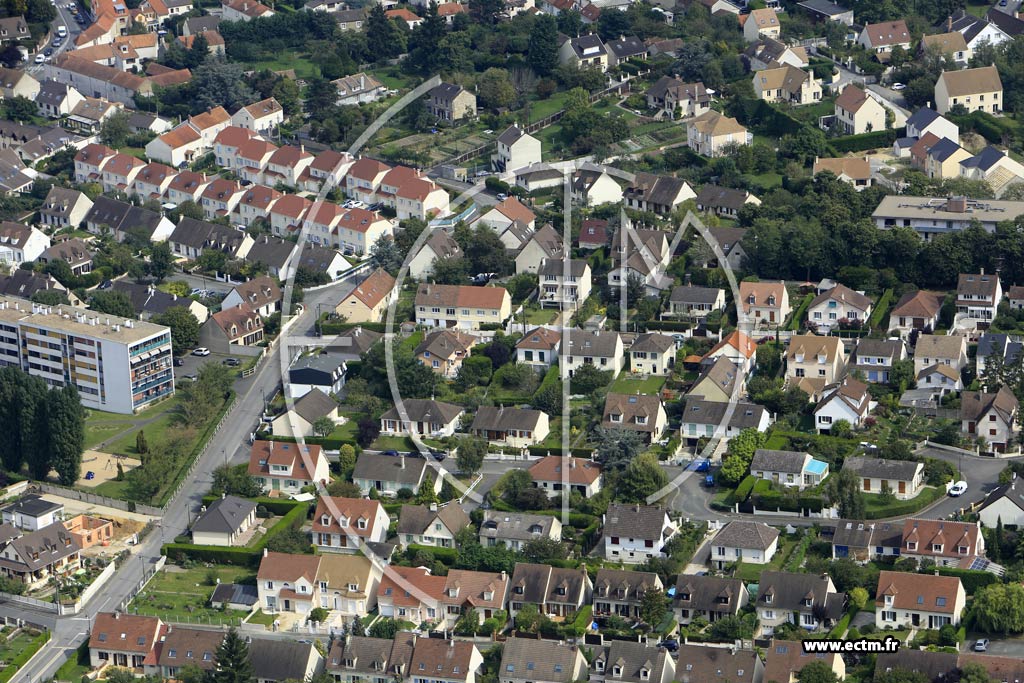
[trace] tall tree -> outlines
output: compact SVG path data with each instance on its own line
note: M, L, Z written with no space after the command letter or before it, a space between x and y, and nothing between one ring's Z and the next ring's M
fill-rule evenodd
M152 322L169 327L171 332L172 346L176 354L181 355L198 345L200 332L198 320L192 312L184 306L172 306L162 313L152 318Z
M95 291L91 296L89 300L89 306L92 310L102 313L132 319L136 317L135 312L130 299L124 292L116 291Z
M163 280L174 271L174 258L170 246L166 240L157 243L153 246L150 255L150 260L147 269L150 275L157 279L158 282Z
M538 15L530 35L527 51L527 63L540 76L549 76L558 65L558 30L556 18L547 15Z
M85 411L81 404L79 393L73 383L59 389L53 389L48 392L46 404L46 421L50 437L49 465L56 471L61 484L67 486L75 485L80 476L85 437Z
M469 0L469 12L471 17L477 22L492 25L497 23L505 10L505 5L504 0Z
M230 628L217 650L212 678L214 683L252 683L255 679L253 668L249 656L249 649L247 644L239 635L235 628Z
M445 20L439 16L436 2L431 0L422 22L412 32L409 43L409 63L418 72L425 75L435 75L440 71L443 63L442 44L446 31Z
M403 53L406 47L405 35L392 20L388 19L382 4L375 2L367 18L366 39L368 45L372 45L379 56L385 58L393 58Z
M830 502L838 507L840 516L845 519L862 519L864 515L864 495L860 488L858 479L852 471L844 469L830 478L830 482L827 489Z

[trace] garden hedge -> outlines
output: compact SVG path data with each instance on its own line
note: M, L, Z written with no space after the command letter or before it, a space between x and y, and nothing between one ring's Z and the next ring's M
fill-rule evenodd
M977 590L1000 581L999 577L989 572L985 571L963 569L952 567L937 567L939 574L943 576L959 577L963 585L967 595L973 595Z
M734 500L742 502L746 501L750 494L758 479L752 475L747 475L740 483L735 490L734 496Z
M448 566L453 565L457 558L457 550L454 548L448 548L415 544L409 544L406 549L407 557L412 558L417 552L422 551L428 552L437 560Z
M305 445L318 445L327 450L339 450L344 445L351 445L359 452L360 448L354 439L345 439L326 437L309 436L304 438ZM264 432L257 432L257 439L266 440L271 440L280 442L297 443L297 438L289 436L274 435Z
M259 565L264 549L270 540L290 528L299 528L308 516L309 503L299 502L263 535L257 544L250 548L241 548L201 545L189 543L170 543L163 546L160 552L173 560L179 557L190 559L194 561L255 567Z
M306 505L308 507L307 503L286 499L264 497L248 499L277 516L282 516L286 515L298 506ZM220 497L216 495L207 495L202 498L203 505L208 506L214 501Z
M904 133L905 129L891 129L887 130L875 131L867 133L842 137L831 140L828 143L838 156L850 152L857 152L886 147L891 147L895 140Z
M591 459L595 449L575 447L567 449L554 448L537 445L528 446L528 451L530 455L542 457L549 455L565 455L567 450L569 455L587 459Z

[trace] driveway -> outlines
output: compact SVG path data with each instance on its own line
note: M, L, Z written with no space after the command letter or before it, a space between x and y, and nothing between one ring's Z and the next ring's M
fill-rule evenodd
M948 517L973 503L981 502L990 492L998 486L998 476L1011 460L1017 459L996 458L983 456L964 455L936 448L926 447L917 451L916 454L949 462L963 473L963 480L967 482L969 488L965 494L957 498L947 497L926 512L925 517L938 519Z
M980 638L990 638L990 643L988 649L984 654L995 656L1001 656L1019 658L1024 658L1024 640L1020 639L1006 638L1001 638L984 634L969 632L965 641L961 647L961 652L973 652L973 647L976 640Z

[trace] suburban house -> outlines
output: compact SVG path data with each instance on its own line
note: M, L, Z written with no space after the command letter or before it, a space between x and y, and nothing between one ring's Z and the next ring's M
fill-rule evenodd
M449 569L447 576L442 601L446 626L450 628L471 608L475 611L481 624L505 609L510 579L506 572L495 573L480 571Z
M727 675L738 683L757 683L764 680L764 664L758 652L752 649L738 649L734 650L691 644L680 644L678 652L679 663L674 679L680 683L703 683Z
M924 464L916 461L900 461L881 458L852 456L846 458L843 465L843 471L852 471L860 483L859 489L865 493L879 494L887 489L898 499L903 500L914 498L924 485Z
M523 244L515 258L517 274L525 272L537 272L540 264L544 259L557 260L567 257L563 249L563 239L550 224L545 224L538 230L530 235Z
M916 392L922 392L932 401L938 401L944 396L950 393L963 391L964 386L960 371L950 366L935 364L924 369L916 375L917 387Z
M538 640L531 638L510 637L505 641L498 670L500 683L572 683L586 678L588 664L581 647L548 640Z
M64 504L48 500L37 494L29 494L20 497L16 500L3 506L0 510L3 524L13 526L24 531L36 531L61 521L64 515Z
M558 617L563 617L575 614L585 605L591 603L593 586L586 569L558 568L547 565L518 562L515 566L512 577L509 598L509 614L514 617L522 608L524 604L533 604L537 606L540 613Z
M414 351L414 355L420 363L429 367L436 373L449 379L455 379L465 359L470 357L472 347L478 343L476 337L456 330L444 329L428 333Z
M344 385L347 368L345 359L338 353L326 349L319 352L301 356L292 363L288 371L288 395L292 398L300 398L314 389L318 389L326 395L337 394ZM361 328L354 328L354 338L366 333Z
M652 558L661 556L665 544L677 533L678 529L670 519L666 510L662 507L645 505L612 503L603 517L602 532L605 559L630 564L640 564Z
M346 298L339 302L334 312L345 317L346 322L354 323L371 322L380 322L384 320L389 306L396 293L395 287L396 279L382 268L378 268L357 285Z
M427 92L426 107L429 114L439 120L453 123L463 119L476 117L477 107L476 95L468 91L461 86L448 83L442 83Z
M79 227L94 204L84 193L54 185L50 189L39 210L41 224L55 228L74 227Z
M0 576L25 584L27 590L34 590L43 587L55 577L72 574L80 569L82 544L80 535L72 533L62 522L55 522L47 526L23 534L11 527L6 528L0 538Z
M266 613L291 612L301 615L307 615L316 606L314 602L315 594L318 588L317 578L322 558L316 555L296 555L264 551L257 574L257 582L260 608Z
M402 454L395 456L380 454L363 453L357 460L353 473L353 481L363 494L368 496L371 489L376 490L379 495L390 498L396 496L404 488L416 493L427 478L429 467L425 459L421 457L413 457ZM435 494L441 490L442 478L437 477L432 484Z
M572 456L548 455L537 460L528 468L535 487L545 491L550 498L559 498L564 492L581 494L585 498L589 498L600 492L602 484L602 467L594 461Z
M804 650L802 642L773 639L765 649L765 665L764 680L780 683L797 683L804 667L816 662L822 662L840 681L846 679L846 665L842 656L837 653L809 653ZM809 0L800 4L804 6L815 0ZM832 4L824 0L820 0L821 4Z
M761 522L743 521L736 520L730 522L717 532L711 542L709 561L712 567L721 570L734 563L743 562L762 565L770 563L778 548L779 531Z
M873 24L866 24L857 39L857 43L876 55L880 61L888 61L888 56L896 46L908 51L911 47L911 35L904 20L898 20Z
M609 65L609 53L607 47L597 34L589 33L575 37L571 37L560 34L558 56L560 64L573 64L581 68L592 68L605 72Z
M479 539L482 546L491 547L501 544L516 552L520 552L524 545L537 538L546 538L556 541L562 541L562 524L556 516L520 513L509 513L487 509L484 513L479 530Z
M889 332L895 331L905 338L915 331L929 333L936 328L944 297L940 294L920 290L915 293L904 295L890 313Z
M773 103L783 103L791 105L805 105L820 101L822 96L822 88L821 81L814 77L814 73L789 65L784 65L776 68L768 68L755 73L752 81L755 95L762 100Z
M316 482L327 482L330 478L328 462L319 445L302 445L293 443L256 440L252 445L248 469L248 473L256 478L262 487L270 496L298 495L303 487Z
M246 531L256 523L256 502L233 496L223 496L208 505L192 526L191 531L193 542L199 545L232 546L242 544L241 540Z
M589 673L587 679L596 683L605 683L611 680L623 681L623 683L669 683L673 680L676 669L675 661L667 650L645 642L618 640L602 640L605 644L597 647L592 659Z
M713 346L701 359L701 364L705 366L712 364L721 358L727 359L739 367L746 373L751 373L755 370L757 343L745 333L739 330L735 330Z
M980 391L964 391L961 395L960 415L963 433L985 443L990 452L1006 452L1016 444L1017 426L1019 407L1016 397L1006 386L1001 386L996 393Z
M630 347L630 370L633 374L648 375L670 375L675 365L676 347L675 339L667 334L649 332L638 335Z
M538 371L545 372L551 365L557 361L562 338L562 332L543 327L538 327L530 331L519 340L516 346L516 362L533 367Z
M319 388L311 388L300 397L296 399L290 409L275 417L272 422L272 432L276 435L292 437L302 436L307 437L317 436L315 428L319 420L326 418L333 426L347 421L339 413L340 406L337 400L325 393Z
M263 340L264 334L262 317L247 304L241 303L232 308L224 309L210 316L200 329L200 344L220 353L231 353L231 346L254 346Z
M362 545L366 543L384 541L387 535L390 522L388 515L378 500L320 496L313 519L311 530L313 545L321 552L357 553Z
M781 24L774 10L766 8L762 9L755 9L746 15L740 15L740 22L742 26L745 41L749 43L755 42L762 38L779 39L781 32Z
M432 273L435 261L439 259L446 259L457 258L461 256L461 249L458 244L445 230L433 230L423 245L413 258L408 263L408 276L417 280L424 280Z
M754 282L742 281L739 288L740 292L740 300L737 304L746 318L757 326L766 326L770 327L782 325L791 313L789 295L784 282Z
M942 335L920 334L917 339L914 352L914 367L915 375L934 365L946 365L959 372L966 368L968 362L966 337L958 335Z
M667 425L667 415L659 395L610 393L607 394L601 425L606 428L618 428L638 432L649 442L653 443L659 440Z
M743 581L739 578L721 577L708 575L678 574L675 593L673 597L673 608L677 621L684 626L696 618L703 618L712 623L725 617L737 615L749 602L749 594Z
M787 381L795 383L804 378L812 379L822 384L822 388L839 380L845 369L845 347L841 337L825 337L814 335L795 335L790 338L790 342L786 354L786 375Z
M423 437L445 437L453 434L464 411L461 406L430 399L410 399L402 399L401 404L393 406L381 416L381 432L385 434L405 434Z
M234 287L223 300L222 308L230 308L245 302L254 311L262 317L267 317L280 310L282 295L280 288L274 279L268 276L260 276Z
M538 294L538 301L542 308L551 305L566 310L574 310L591 295L591 271L589 263L584 259L543 258L537 268L540 290Z
M604 247L610 243L610 235L608 229L608 221L604 219L587 218L582 220L581 224L580 233L578 237L577 244L580 249L586 251L590 251Z
M885 130L886 114L886 109L873 98L869 96L865 90L853 84L848 84L836 99L834 106L836 124L844 135L853 135Z
M375 677L382 675L390 679L402 679L408 673L413 649L417 636L411 632L399 631L393 638L387 639L350 635L334 639L326 661L326 672L338 683L354 683L371 680Z
M716 157L725 155L735 145L748 145L752 143L753 135L734 118L727 117L711 109L687 122L687 146L699 154L709 157Z
M827 291L820 294L812 300L807 310L807 320L819 333L826 334L834 327L842 327L845 323L860 324L866 324L873 307L871 299L861 292L858 292L840 284Z
M978 111L997 114L1003 110L1003 87L996 67L992 65L982 67L957 71L942 71L935 86L935 101L936 109L939 114L948 114L954 107L962 106L969 112Z
M781 65L790 65L799 68L805 68L809 65L807 49L801 46L789 46L778 40L766 37L762 37L747 48L741 58L753 73L768 68L774 68ZM721 3L726 0L717 0Z
M900 627L938 629L947 624L957 626L966 603L966 593L959 577L887 571L881 571L879 576L875 602L876 627L880 629Z
M617 181L605 169L593 169L585 167L575 170L570 179L570 188L572 199L587 207L592 207L610 203L616 203L622 200L623 190Z
M20 266L22 263L36 261L51 245L50 237L34 226L25 225L11 221L1 221L0 226L0 261L10 266Z
M382 576L382 571L367 555L357 554L325 553L320 556L320 565L316 576L319 607L332 611L329 619L351 620L375 608L376 587Z
M514 171L541 162L542 158L540 141L516 125L512 125L497 137L496 143L497 149L496 154L492 159L492 163L496 171Z
M862 427L869 413L877 404L870 395L868 385L846 375L840 382L824 387L819 400L813 412L817 433L831 433L833 426L839 422L844 421L852 428L856 429Z
M704 318L713 311L725 309L725 289L704 287L689 285L681 285L673 288L668 298L669 308L668 313L675 317L686 317L699 319Z
M548 414L538 410L499 406L479 406L470 428L470 432L488 440L492 443L516 449L523 449L541 442L549 435L549 418Z
M922 36L919 47L919 53L923 56L929 54L938 54L952 58L959 66L965 67L974 53L967 44L963 34L955 31L945 33Z
M998 306L1004 296L998 273L989 275L983 271L979 274L959 274L956 301L956 316L953 327L964 327L968 329L987 329L998 313Z
M594 580L593 611L594 616L605 616L614 615L629 619L640 619L642 599L645 593L651 590L665 590L662 582L656 573L617 569L600 568Z
M511 314L511 299L506 289L502 287L481 287L457 285L420 284L415 299L416 323L429 327L457 328L467 330L476 330L483 324L503 323Z
M725 356L716 358L711 364L704 364L700 374L687 395L688 398L698 398L708 401L727 403L736 401L743 389L745 374L735 363Z
M641 172L635 174L633 182L625 189L623 196L626 206L639 211L649 211L663 216L667 216L685 201L695 198L696 194L685 180L669 176L656 175Z
M750 465L750 472L755 478L768 480L781 485L801 489L818 485L829 475L829 463L812 458L810 454L803 452L763 449L756 450Z
M866 382L873 383L888 383L893 364L899 361L906 360L907 356L906 347L903 341L899 339L873 339L862 337L852 353L848 366L848 370L860 372Z
M240 108L231 118L231 124L259 134L271 134L284 120L284 113L282 108L275 98L271 97Z
M720 217L736 218L740 210L747 205L757 206L761 204L761 200L748 191L729 188L708 184L703 187L695 200L698 211L712 213Z
M919 519L908 519L904 521L900 544L900 556L913 558L917 560L930 559L938 566L959 566L966 558L985 557L985 541L980 529L979 523L956 522L941 520Z
M760 624L762 636L771 636L777 626L790 623L810 631L827 628L841 617L845 607L846 595L836 591L833 581L827 574L821 575L772 571L761 572L756 605L756 610Z
M575 371L584 365L593 365L599 370L612 372L613 377L617 376L624 366L624 356L622 336L617 332L571 328L568 332L568 346L559 350L559 362L562 378L571 377Z
M89 642L89 664L94 669L107 666L141 670L146 659L150 656L161 636L166 630L165 626L159 618L128 614L118 611L98 613L91 627Z
M646 91L647 103L649 108L659 108L671 118L689 118L706 113L710 108L711 98L702 82L688 83L670 76L663 76Z
M872 175L870 163L867 157L860 157L820 158L816 157L812 171L815 176L823 172L830 172L840 180L849 184L859 191L872 186Z
M873 522L861 520L837 520L834 530L832 545L832 559L849 558L861 564L877 557L899 557L903 523Z
M1004 525L1019 526L1024 522L1024 486L1020 489L1016 488L1017 477L1013 477L1009 483L1001 485L988 494L978 511L979 518L984 526L995 529L1001 521Z
M456 534L471 524L469 516L464 512L460 505L452 504L441 506L432 503L429 507L422 505L402 505L398 518L396 530L398 541L406 546L413 544L449 548L454 547Z
M755 429L764 433L773 422L769 412L761 405L741 402L733 404L729 402L710 401L688 395L682 415L680 433L683 440L690 446L695 446L700 438L704 437L708 438L717 437L727 441L746 429ZM727 423L721 428L730 407L733 411Z

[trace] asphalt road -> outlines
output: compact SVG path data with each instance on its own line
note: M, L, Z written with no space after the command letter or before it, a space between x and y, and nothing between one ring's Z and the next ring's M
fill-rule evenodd
M181 492L166 507L158 529L151 533L88 604L79 616L58 618L51 614L0 603L0 615L21 618L50 628L54 636L27 665L22 668L13 683L36 683L50 678L88 634L92 618L98 613L122 608L139 589L144 572L151 572L160 555L161 545L185 531L192 514L199 510L202 496L211 487L213 470L227 460L238 463L248 461L248 438L255 426L262 408L263 396L273 396L281 384L280 344L269 352L257 371L251 377L238 380L235 385L238 397L221 430L211 438L198 466L187 478ZM312 329L314 321L312 311L317 303L335 303L355 285L351 282L341 281L329 287L306 293L306 308L289 329L293 333Z
M41 47L40 51L52 46L52 42L57 36L57 28L61 26L65 27L68 33L60 47L55 48L48 62L67 50L73 49L74 41L83 29L77 22L74 14L66 8L67 2L56 4L57 16L52 25L51 41ZM42 64L36 64L31 60L26 70L30 73L36 74L44 68L46 63Z

